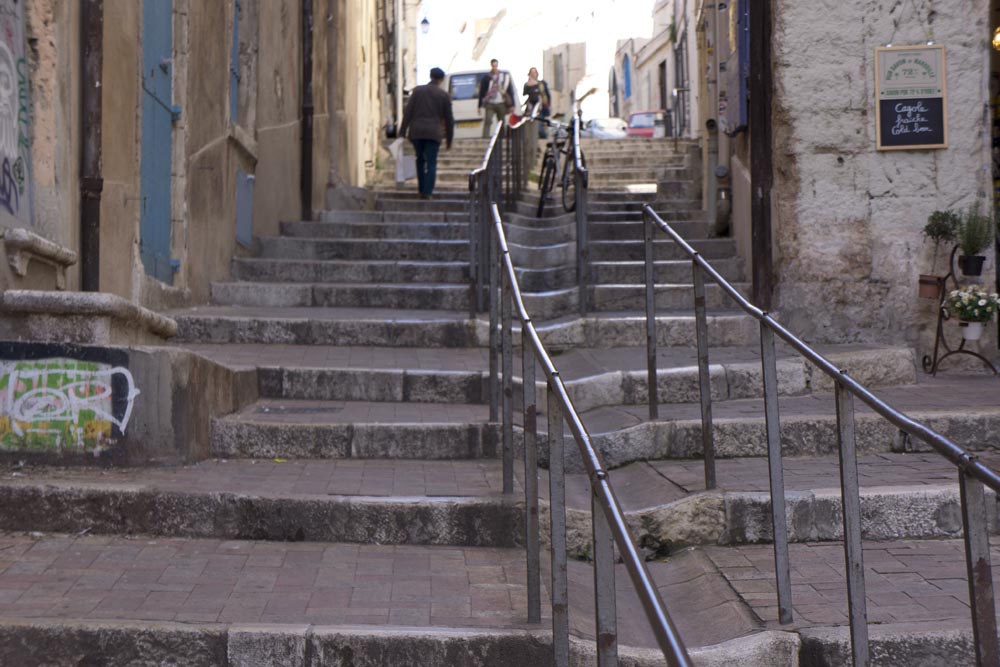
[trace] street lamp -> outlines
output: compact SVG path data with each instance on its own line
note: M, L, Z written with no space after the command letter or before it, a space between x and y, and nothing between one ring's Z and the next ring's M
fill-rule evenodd
M420 29L423 34L428 34L430 27L430 23L426 16L420 21Z

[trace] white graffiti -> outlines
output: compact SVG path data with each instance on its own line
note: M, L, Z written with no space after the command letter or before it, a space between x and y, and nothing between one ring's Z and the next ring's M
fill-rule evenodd
M7 383L0 407L0 415L9 416L11 429L18 436L31 432L50 432L46 429L22 428L22 424L43 424L55 421L72 422L78 445L82 444L84 430L81 426L80 411L89 410L97 420L114 424L123 435L131 417L135 399L140 393L129 370L123 367L112 367L89 370L69 366L75 362L68 360L68 365L54 365L44 368L17 368L18 362L0 364L0 378L7 377ZM112 377L119 375L125 380L126 392L124 397L125 409L121 418L116 418L112 405Z
M14 58L6 44L0 41L0 155L6 156L13 162L18 156L18 81Z

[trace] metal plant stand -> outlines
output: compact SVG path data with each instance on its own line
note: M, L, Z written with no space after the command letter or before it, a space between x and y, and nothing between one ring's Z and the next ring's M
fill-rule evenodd
M956 245L952 250L949 261L949 273L943 278L939 279L940 291L939 295L938 316L933 357L925 355L922 360L923 371L935 376L942 361L952 356L962 354L972 356L980 360L996 375L1000 374L996 366L989 360L980 354L971 350L965 349L966 340L964 336L957 348L953 348L948 342L944 334L944 322L950 319L951 315L944 303L948 291L947 287L950 280L955 289L960 289L955 268L955 258L960 246ZM944 354L939 354L943 348Z

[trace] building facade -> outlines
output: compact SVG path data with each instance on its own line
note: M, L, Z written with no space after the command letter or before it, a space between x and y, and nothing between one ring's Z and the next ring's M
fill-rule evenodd
M302 217L353 186L364 185L379 152L384 78L378 58L379 23L393 7L382 0L228 0L206 3L183 0L108 1L0 0L5 41L0 51L0 69L10 68L14 85L0 92L16 133L7 155L13 187L0 222L6 261L0 265L0 289L58 289L108 292L153 309L208 301L210 282L228 278L231 257L248 252L254 236L276 233L279 221Z

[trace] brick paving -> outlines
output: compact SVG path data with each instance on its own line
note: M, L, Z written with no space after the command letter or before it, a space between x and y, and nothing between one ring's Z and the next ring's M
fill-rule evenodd
M880 543L868 542L864 545L865 578L869 623L896 623L933 622L943 627L967 628L971 626L963 542L959 540L923 540ZM789 544L790 554L794 627L847 625L848 617L843 545L839 543ZM731 547L709 547L704 550L743 599L770 629L789 628L778 624L772 547L767 544ZM1000 582L1000 571L995 567L1000 560L1000 541L993 539L991 545L995 590Z
M0 615L24 618L70 618L152 620L185 622L355 624L473 627L525 627L526 594L523 551L502 549L202 540L48 536L40 537L0 534Z

